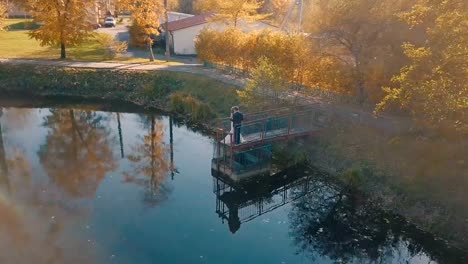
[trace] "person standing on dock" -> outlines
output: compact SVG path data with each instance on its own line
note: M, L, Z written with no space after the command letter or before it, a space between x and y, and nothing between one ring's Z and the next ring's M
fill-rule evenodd
M239 107L238 106L234 106L233 108L234 112L232 115L232 119L231 120L233 124L234 132L234 143L236 144L240 144L240 140L241 136L240 134L241 130L242 122L244 118L243 114L239 111Z

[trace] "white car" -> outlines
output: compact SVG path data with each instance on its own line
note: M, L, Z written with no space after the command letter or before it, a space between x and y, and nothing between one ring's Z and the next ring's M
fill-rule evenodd
M107 27L115 27L116 25L116 21L114 17L107 17L104 22L104 26Z

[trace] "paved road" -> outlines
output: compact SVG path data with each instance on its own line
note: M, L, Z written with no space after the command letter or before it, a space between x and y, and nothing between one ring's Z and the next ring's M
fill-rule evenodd
M116 39L120 41L128 41L130 37L129 33L128 32L127 24L117 24L116 27L107 27L109 28L103 27L96 30L95 31L95 32L108 34L112 36Z

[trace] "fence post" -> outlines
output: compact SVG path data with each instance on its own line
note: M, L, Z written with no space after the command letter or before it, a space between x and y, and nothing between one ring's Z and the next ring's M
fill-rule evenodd
M266 133L266 120L267 119L263 120L262 125L262 129L261 140L263 141L265 139Z
M234 145L233 139L233 135L232 133L228 133L230 134L230 168L232 173L234 171L233 164L233 158L234 160L233 151L233 143Z

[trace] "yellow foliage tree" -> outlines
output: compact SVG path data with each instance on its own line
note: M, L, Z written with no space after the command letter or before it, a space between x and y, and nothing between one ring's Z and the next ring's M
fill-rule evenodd
M61 1L55 0L43 0L39 1L31 0L27 2L27 6L33 18L37 21L43 23L41 27L30 32L30 36L40 41L41 45L50 45L54 46L59 45L61 49L60 59L66 59L66 47L76 45L82 42L88 38L92 30L92 23L89 19L89 12L94 6L94 1L90 0L65 0Z
M347 66L353 79L354 84L348 88L361 102L368 100L375 102L382 98L381 86L389 83L390 79L406 61L400 47L404 39L409 39L411 35L408 31L408 27L402 24L398 19L396 15L407 7L414 0L383 0L379 1L371 0L318 0L306 9L304 29L312 34L320 43L322 55L332 57L339 60Z
M215 14L212 18L213 21L221 22L237 27L240 20L250 21L254 21L263 19L269 16L269 14L259 14L258 10L262 7L263 3L262 1L254 0L200 0L197 4L197 9L201 12L211 12Z
M7 9L6 4L5 4L2 2L0 2L0 31L3 30L4 26L4 19L7 12Z
M273 104L277 105L280 101L280 96L284 93L288 92L288 87L285 81L281 77L282 73L280 68L272 63L268 58L263 57L258 60L258 65L252 72L252 78L249 80L245 89L238 91L238 94L242 101L244 102L252 108L263 109Z
M271 0L269 1L271 6L270 8L276 21L280 21L285 18L286 14L291 3L291 1L287 0Z
M221 32L210 30L203 30L197 38L195 43L199 59L203 61L231 67L243 70L245 72L251 72L258 68L260 62L264 58L277 69L278 77L288 82L288 85L299 85L322 89L347 94L350 86L351 75L343 63L335 57L327 56L321 56L312 42L302 34L295 34L287 35L280 32L276 32L268 30L249 33L245 33L238 29L231 28Z
M150 61L154 61L154 54L152 48L153 41L152 37L153 37L159 34L158 29L160 25L160 19L164 13L164 6L162 1L146 0L138 0L134 1L128 0L124 0L119 2L119 7L123 9L129 9L132 13L133 26L129 29L132 36L132 42L139 44L144 44L148 47Z
M422 26L427 29L427 39L422 46L407 43L403 45L406 56L411 60L409 64L401 69L400 73L394 76L393 82L396 86L384 88L387 94L377 108L378 112L396 105L412 112L414 116L437 125L448 125L468 132L468 33L467 29L468 23L468 5L467 1L449 0L422 0L409 11L403 14L402 18L412 27Z

